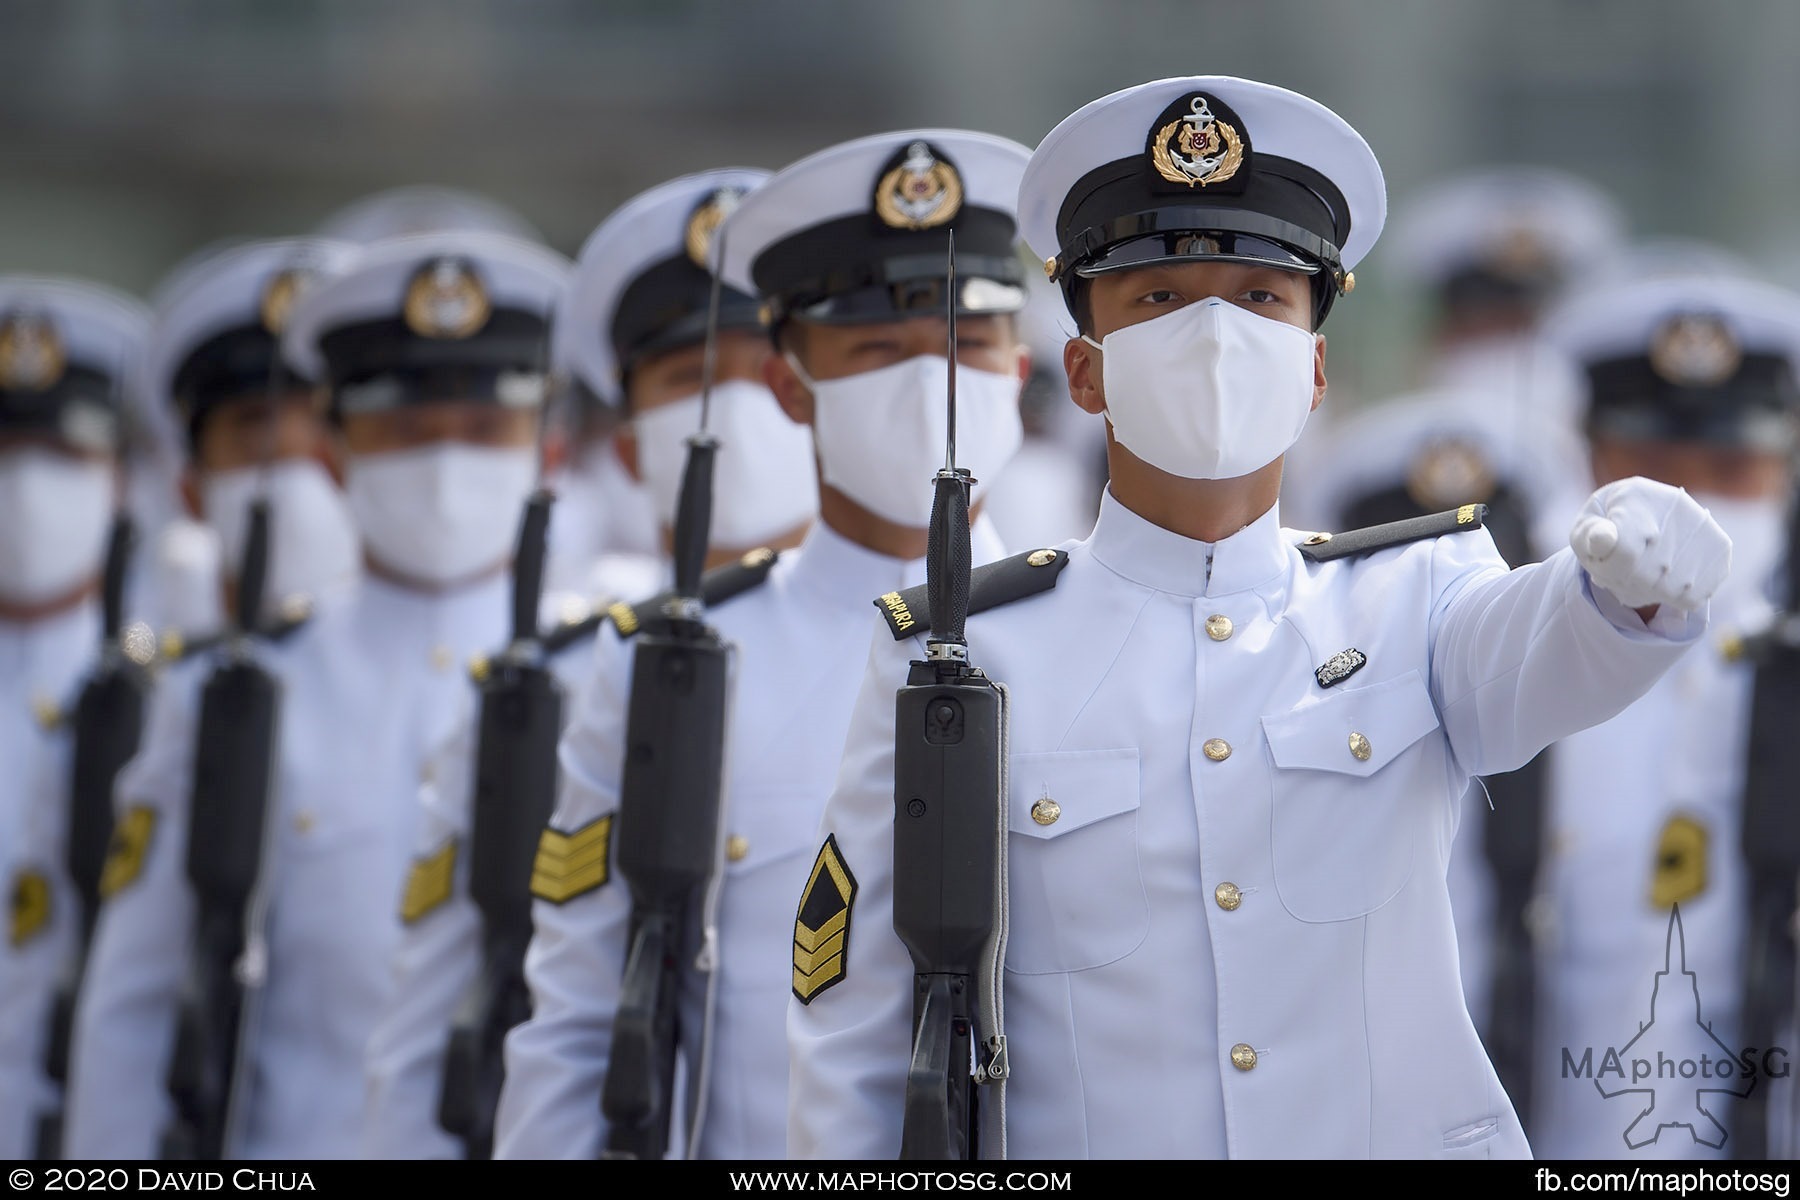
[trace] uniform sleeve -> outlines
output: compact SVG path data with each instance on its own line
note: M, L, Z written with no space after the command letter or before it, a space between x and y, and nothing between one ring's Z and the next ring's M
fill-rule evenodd
M1431 624L1431 689L1450 741L1463 770L1482 775L1517 769L1549 743L1612 718L1645 693L1699 638L1706 625L1704 612L1686 615L1665 607L1649 625L1604 593L1597 593L1570 549L1564 548L1541 562L1507 572L1486 533L1438 538L1432 563L1435 603Z
M856 882L850 909L841 979L823 984L803 1002L797 993L790 997L787 1030L789 1048L788 1155L796 1158L893 1159L899 1152L906 1071L911 1052L912 963L909 953L892 928L894 728L896 692L906 681L909 660L921 652L913 640L895 643L885 624L877 620L870 657L851 721L838 777L823 817L820 840L833 839L844 866Z
M533 1001L533 1017L512 1030L505 1044L505 1078L496 1123L495 1158L597 1158L604 1138L600 1101L626 948L631 897L622 880L611 878L610 824L617 813L628 697L629 647L608 628L597 640L594 671L576 699L572 717L559 745L560 791L549 835L566 837L567 863L578 863L583 854L600 854L600 871L583 876L574 871L543 890L534 874L533 935L524 966ZM546 891L562 894L560 902L542 898Z
M368 1159L462 1158L464 1146L437 1121L447 1042L461 998L478 976L481 952L479 912L470 895L468 831L472 799L474 728L466 722L435 756L419 795L423 812L402 913L403 932L394 962L394 985L369 1041L366 1064L367 1103L360 1152Z
M195 713L201 679L195 663L166 675L153 695L139 755L123 768L115 785L115 835L101 889L108 894L100 912L76 1010L72 1043L64 1151L68 1160L156 1158L172 1112L165 1084L174 1041L180 996L195 911L185 872Z

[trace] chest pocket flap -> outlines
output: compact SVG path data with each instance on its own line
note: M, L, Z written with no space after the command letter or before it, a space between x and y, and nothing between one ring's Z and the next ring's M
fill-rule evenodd
M1372 776L1439 725L1437 714L1418 671L1382 683L1350 690L1282 714L1261 718L1275 766L1290 770L1319 770L1360 777Z
M1010 758L1009 927L1006 967L1015 973L1034 974L1069 972L1095 968L1128 955L1142 943L1148 930L1148 907L1138 856L1139 760L1136 748L1015 754Z
M1426 686L1417 670L1390 680L1329 695L1289 711L1261 718L1275 768L1272 773L1273 807L1271 835L1274 881L1285 908L1301 921L1326 922L1351 919L1376 910L1397 895L1409 879L1418 842L1429 835L1429 815L1442 790L1442 759L1426 751L1427 737L1440 725Z

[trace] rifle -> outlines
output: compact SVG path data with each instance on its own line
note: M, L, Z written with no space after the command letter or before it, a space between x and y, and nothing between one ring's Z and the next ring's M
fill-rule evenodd
M1796 767L1794 721L1800 710L1800 622L1795 615L1800 589L1800 520L1790 511L1785 610L1768 631L1733 648L1733 656L1749 656L1755 664L1740 836L1748 883L1748 906L1744 948L1740 1045L1759 1057L1796 1029L1796 949L1793 931L1800 877L1800 819L1792 805L1792 778ZM1735 1107L1733 1156L1741 1160L1770 1157L1769 1092L1775 1081L1763 1077Z
M662 1159L668 1148L677 1052L692 1036L682 1029L678 1010L682 969L702 954L695 935L717 863L728 699L729 649L705 620L701 578L709 539L714 461L719 443L706 430L714 376L724 228L715 239L715 257L704 354L701 428L690 438L673 534L675 589L659 611L645 618L635 646L616 837L618 870L632 895L629 942L601 1101L608 1128L605 1158Z
M480 706L471 844L471 893L482 919L482 966L480 975L460 1001L447 1046L437 1119L444 1129L462 1139L468 1158L491 1157L494 1119L504 1072L502 1049L506 1032L530 1016L530 996L524 975L524 959L532 933L530 879L537 843L554 807L557 772L557 745L563 716L564 690L546 665L549 649L537 626L552 494L541 488L529 499L522 519L513 571L511 644L479 673Z
M154 645L139 645L124 623L124 590L129 559L135 542L135 526L123 510L115 516L106 554L102 587L102 639L99 661L83 685L74 713L74 741L69 817L65 846L66 864L80 905L76 943L65 966L54 1003L45 1072L57 1084L66 1086L76 1003L100 904L100 883L113 825L113 785L118 772L139 748L151 679L149 664L154 655ZM36 1134L36 1157L45 1161L61 1156L63 1113L59 1107L40 1116Z
M1004 1090L1008 1064L1000 1014L1006 925L1007 780L1004 750L1008 712L1005 689L970 663L964 630L970 599L970 472L955 465L956 305L954 235L950 235L947 289L949 384L946 466L935 475L927 554L927 590L932 618L926 660L914 660L896 702L893 926L914 960L913 1045L906 1085L901 1154L902 1159L972 1159L980 1156L980 1085L995 1083L1004 1155Z
M175 1047L166 1081L175 1116L161 1144L162 1158L217 1160L226 1156L234 1126L241 1052L255 999L266 974L263 947L254 933L262 915L258 886L276 761L281 685L253 656L251 636L258 624L269 546L269 510L265 499L252 502L244 563L239 575L235 627L227 643L226 656L204 684L199 719L185 868L197 906L194 946L182 992Z

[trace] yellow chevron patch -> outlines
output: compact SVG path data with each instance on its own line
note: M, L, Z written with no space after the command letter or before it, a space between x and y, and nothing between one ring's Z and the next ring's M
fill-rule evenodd
M1675 815L1664 825L1659 838L1652 879L1651 902L1654 907L1667 908L1692 899L1705 891L1708 883L1708 851L1710 836L1707 827L1688 815Z
M104 899L109 899L135 881L141 873L157 819L157 810L148 806L134 806L126 811L114 828L99 885L99 894Z
M457 846L456 840L452 839L440 849L427 857L415 859L410 868L403 895L400 916L405 924L414 923L444 903L453 893L454 868Z
M548 827L543 833L534 862L531 883L531 895L559 905L602 886L610 879L609 868L610 837L615 813L608 813L568 834Z
M796 920L793 947L793 993L803 1004L847 977L846 959L853 901L858 885L840 853L834 834L827 837L818 854L801 899Z
M18 948L23 946L48 928L51 912L51 890L48 877L40 871L25 869L16 874L10 894L9 907L10 913L9 940L12 947Z

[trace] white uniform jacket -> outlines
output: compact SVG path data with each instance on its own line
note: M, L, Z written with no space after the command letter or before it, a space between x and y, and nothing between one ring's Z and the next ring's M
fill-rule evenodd
M4 885L9 917L6 938L0 945L0 1098L0 1160L31 1156L39 1118L58 1103L54 1085L45 1072L51 1016L57 991L79 933L78 901L65 864L74 732L69 719L88 670L96 663L101 630L97 605L90 603L29 623L0 622L0 885Z
M1444 873L1470 775L1514 769L1549 741L1614 714L1643 692L1704 628L1704 617L1659 611L1654 629L1589 585L1568 551L1508 575L1486 531L1474 530L1318 564L1303 557L1273 509L1237 534L1209 546L1140 519L1107 494L1092 536L1075 546L1055 588L970 619L970 660L1010 688L1010 926L1003 1000L1012 1071L1006 1094L1008 1154L1023 1158L1523 1156L1529 1148L1465 1010ZM897 1154L911 1021L911 959L892 929L894 696L924 638L896 642L881 625L823 825L854 881L843 978L790 1003L790 1155L881 1159ZM1366 660L1357 671L1324 687L1314 670L1350 648Z
M399 897L417 820L420 777L468 705L468 659L497 645L506 630L506 582L503 574L449 593L418 593L372 578L263 656L282 686L279 756L261 880L268 907L260 931L267 974L251 1003L240 1061L243 1076L230 1158L355 1158L363 1111L365 1045L391 984L391 959L399 934ZM68 1150L70 1158L155 1158L172 1111L165 1086L195 909L184 869L199 697L209 664L197 660L167 677L154 703L142 753L123 771L114 793L121 826L142 836L135 857L113 865L115 891L103 910L77 1015Z
M707 1063L688 1062L687 1155L721 1159L782 1157L785 1144L787 951L794 913L865 661L872 600L885 591L923 580L923 563L880 556L838 535L820 521L798 550L783 554L763 585L714 610L708 618L736 651L723 812L724 862L716 916L717 969L690 973L684 1002L686 1028L706 1028ZM535 932L527 962L535 1013L509 1036L495 1156L521 1158L594 1157L605 1143L600 1099L627 942L631 898L623 879L613 878L562 903L534 902ZM561 746L562 792L551 828L578 836L617 812L629 694L631 647L609 631L602 638L594 673ZM1001 554L998 537L978 521L972 547L976 563Z

